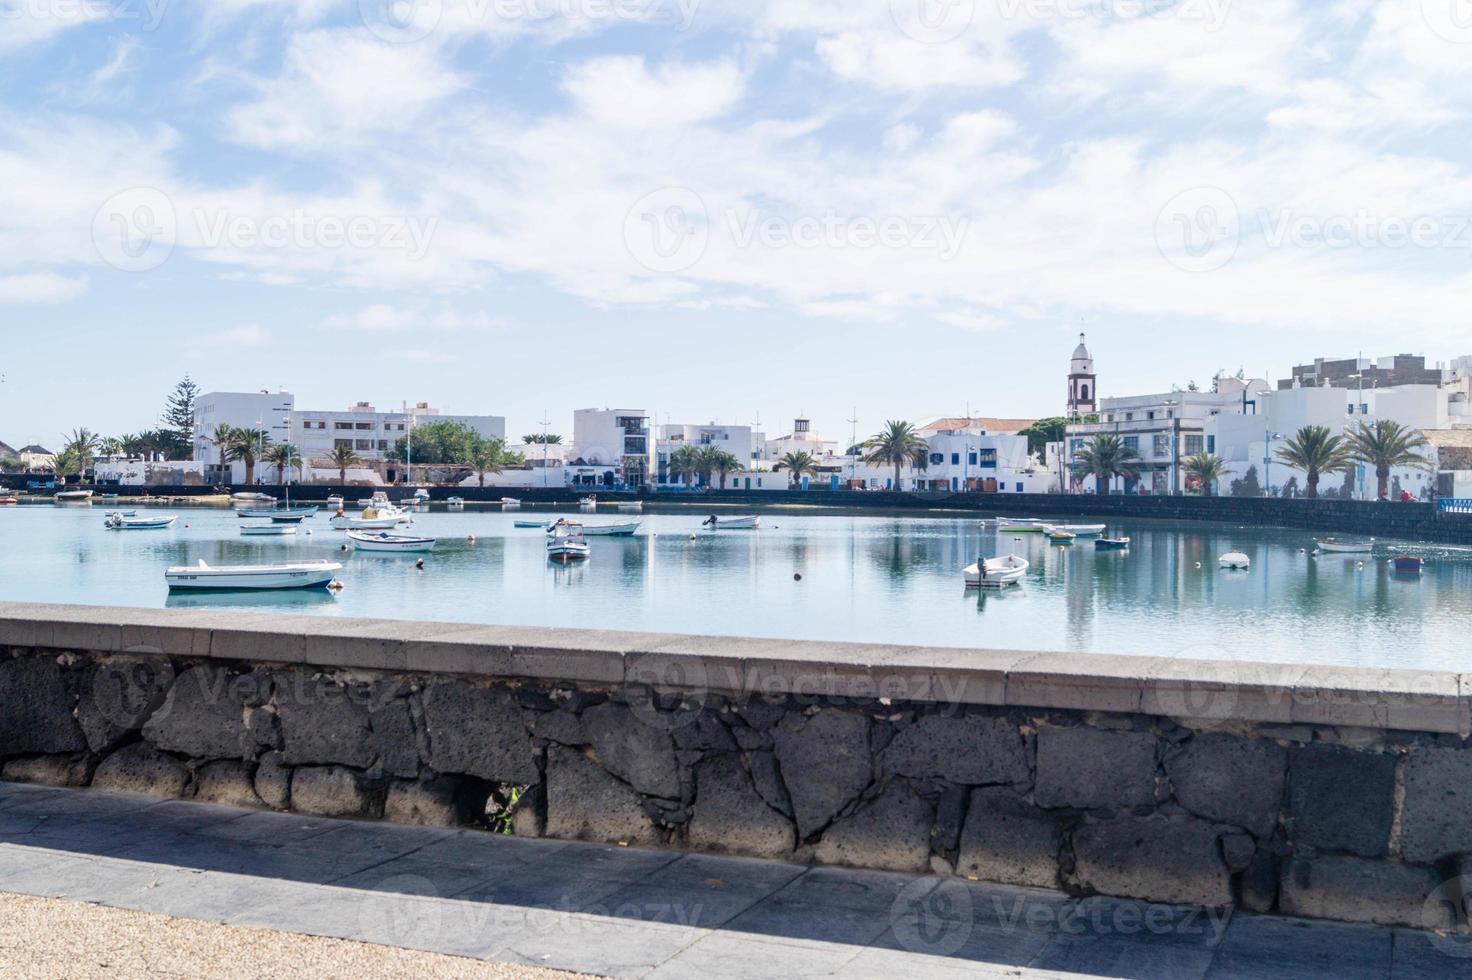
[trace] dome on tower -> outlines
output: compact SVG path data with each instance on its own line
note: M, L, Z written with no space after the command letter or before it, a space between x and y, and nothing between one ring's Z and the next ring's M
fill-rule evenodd
M1094 374L1094 363L1085 341L1085 335L1080 333L1079 342L1073 353L1070 371L1071 374Z

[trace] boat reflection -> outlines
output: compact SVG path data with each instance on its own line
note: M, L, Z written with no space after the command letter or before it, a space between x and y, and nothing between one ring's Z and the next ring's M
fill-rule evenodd
M327 589L282 589L278 590L215 590L192 593L170 592L165 601L165 608L297 609L330 605L336 601L335 591Z

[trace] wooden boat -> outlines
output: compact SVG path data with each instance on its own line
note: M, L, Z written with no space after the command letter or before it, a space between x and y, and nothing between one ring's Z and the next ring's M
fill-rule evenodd
M325 588L333 582L336 573L342 569L342 564L329 561L230 566L210 566L202 559L194 566L180 566L167 568L165 575L170 590L201 589L223 590Z
M1050 541L1057 543L1071 543L1076 539L1077 535L1073 532L1057 528L1052 528L1044 532Z
M1400 574L1420 574L1425 564L1423 559L1417 556L1397 556L1390 559L1393 572Z
M1018 583L1025 574L1031 564L1025 559L1015 554L988 559L980 560L964 569L965 584L969 588L999 588Z
M1249 556L1240 552L1229 552L1219 556L1218 563L1220 568L1231 570L1249 570L1251 562Z
M582 525L582 531L585 536L629 536L636 533L640 525L639 521L622 523Z
M1332 553L1367 553L1373 550L1373 541L1357 541L1332 538L1316 539L1316 545L1320 551Z
M1123 550L1128 549L1130 542L1130 538L1128 536L1116 538L1099 537L1095 538L1094 543L1096 550Z
M414 553L432 551L436 544L436 538L392 534L385 532L349 531L347 535L352 542L355 550L381 552Z
M89 490L71 490L67 491L59 491L53 495L53 500L59 503L73 503L90 502L93 496L93 491Z
M109 514L104 523L105 528L117 530L134 530L163 529L171 526L177 521L177 516L171 515L138 517L132 513L120 513Z
M753 515L724 517L713 515L702 522L702 527L708 527L714 530L752 529L759 527L759 517Z
M565 564L589 558L590 550L583 536L581 524L564 520L553 526L546 543L547 554L550 561Z
M286 508L267 507L261 508L237 508L236 513L239 518L254 519L285 517L294 517L301 519L313 516L319 511L315 505L310 507Z
M241 525L238 532L244 536L281 536L296 535L297 527L293 524L280 524L274 523L255 525Z

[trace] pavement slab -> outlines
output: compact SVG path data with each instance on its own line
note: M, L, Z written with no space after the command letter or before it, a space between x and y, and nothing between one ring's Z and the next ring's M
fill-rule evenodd
M604 976L726 980L773 977L986 977L1257 978L1285 980L1314 976L1384 980L1472 976L1472 939L1401 929L1189 908L945 878L596 844L524 839L479 832L307 817L82 789L64 790L0 783L0 893L88 903L176 922L206 923L359 944L390 962L404 950L499 965L508 971L544 968ZM11 945L0 956L45 957L47 951Z

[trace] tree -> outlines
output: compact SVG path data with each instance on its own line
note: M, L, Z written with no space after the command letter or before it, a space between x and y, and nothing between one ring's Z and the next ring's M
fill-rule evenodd
M774 466L774 470L780 470L785 469L789 471L790 486L794 488L799 487L802 475L811 475L816 473L816 460L806 451L788 452Z
M1296 434L1277 449L1275 454L1279 460L1306 473L1306 496L1311 499L1317 496L1321 473L1341 471L1353 464L1353 458L1342 437L1332 435L1329 427L1318 425L1306 425L1299 429Z
M521 436L524 444L535 444L539 445L543 444L554 445L561 444L563 438L558 434L529 434Z
M1250 465L1242 478L1231 482L1229 491L1231 497L1259 497L1263 495L1263 491L1255 465Z
M1066 427L1071 421L1065 417L1050 417L1038 420L1017 434L1027 438L1029 453L1042 457L1046 451L1046 445L1051 442L1056 443L1064 440Z
M1134 465L1140 458L1138 452L1124 443L1122 438L1114 434L1102 433L1091 437L1074 455L1074 469L1095 477L1101 494L1106 495L1110 492L1111 481L1116 476L1128 479L1138 478L1138 468Z
M719 488L724 490L729 473L741 471L745 468L739 459L732 453L712 447L710 455L710 464L719 481Z
M1196 479L1200 483L1204 496L1214 496L1214 487L1226 469L1226 462L1219 457L1203 452L1188 457L1182 461L1182 467L1185 474Z
M196 421L196 402L200 387L187 375L178 383L166 400L166 406L160 420L164 437L161 449L169 459L192 459L194 434Z
M389 454L389 458L399 462L428 465L468 465L472 445L475 439L481 438L475 430L462 423L446 420L439 420L417 425L412 432L412 446L410 436L400 437Z
M351 446L341 445L334 448L329 457L331 464L339 468L339 482L346 484L346 472L348 468L359 465L362 461Z
M487 439L477 435L469 448L468 462L479 478L479 486L484 487L486 473L499 473L503 471L507 456L503 440L496 438Z
M285 444L276 444L268 447L263 460L277 468L277 484L283 483L287 481L286 473L288 469L301 470L302 461L299 453L296 448Z
M885 422L885 428L866 441L865 447L868 451L864 457L864 462L875 465L894 465L894 490L901 489L901 468L908 463L917 469L925 469L928 465L929 446L909 422L890 420Z
M121 439L117 437L104 437L99 440L98 450L101 455L112 457L116 457L123 454L123 444Z
M71 435L64 438L63 454L70 454L78 474L79 482L85 481L86 471L91 465L95 453L102 441L98 435L86 427L74 429Z
M243 462L245 467L244 481L247 485L253 483L255 465L272 443L270 436L261 429L235 429L234 457Z
M1377 496L1387 495L1390 470L1397 467L1431 468L1431 462L1417 451L1428 447L1429 443L1421 433L1390 420L1379 420L1371 424L1362 423L1347 436L1349 451L1353 459L1374 469L1377 481Z
M238 458L238 429L222 422L213 431L208 440L217 451L218 461L222 481L229 482L228 464Z
M697 447L686 445L674 450L671 454L667 466L669 475L687 484L693 484L695 478L700 471L701 459L701 452Z
M78 470L79 457L73 449L67 448L54 457L54 461L50 467L54 474L56 481L59 485L65 483L68 475L74 470Z

